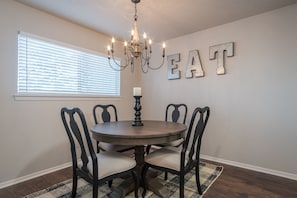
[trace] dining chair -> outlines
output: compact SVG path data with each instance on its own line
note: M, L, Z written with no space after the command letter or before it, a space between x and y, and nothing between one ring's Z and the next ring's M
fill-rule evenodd
M132 173L135 184L135 197L138 197L138 186L139 186L137 177L136 164L135 160L127 156L117 152L109 151L103 151L99 153L95 153L89 133L87 125L83 112L78 108L69 108L65 107L61 109L61 116L70 144L72 160L73 177L72 190L71 198L76 196L78 177L80 177L92 184L93 190L93 198L98 197L98 187L116 178L126 176ZM79 160L77 156L81 156Z
M165 121L176 122L182 123L185 124L187 116L187 113L188 109L186 104L168 104L166 108L165 115ZM161 147L168 146L172 146L179 147L182 143L184 140L184 138L180 138L182 139L179 139L171 142L155 145ZM150 150L151 146L152 145L148 145L146 148L146 153L148 154Z
M116 106L112 104L103 105L99 104L98 104L93 107L93 115L95 123L96 124L100 123L100 121L104 123L107 122L114 121L118 121L118 118ZM97 152L100 152L100 150L107 151L112 151L123 152L134 149L134 146L120 145L113 144L102 142L96 141L97 148Z
M175 149L171 149L174 147L165 147L156 150L152 152L145 157L145 163L143 168L141 177L144 182L144 190L142 196L144 197L146 193L147 185L146 178L146 174L149 168L155 169L172 173L179 176L179 190L180 198L184 198L184 182L185 174L189 172L195 167L195 175L197 188L200 195L202 195L202 190L200 184L199 172L200 150L202 138L209 117L210 111L209 107L205 107L203 108L197 107L193 112L190 123L187 133L186 138L182 145L182 150Z

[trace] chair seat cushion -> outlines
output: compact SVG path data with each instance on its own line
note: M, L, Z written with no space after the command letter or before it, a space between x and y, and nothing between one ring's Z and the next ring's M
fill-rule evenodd
M163 167L164 167L178 171L180 171L180 162L181 154L180 150L178 150L174 148L168 147L163 147L165 148L158 149L152 152L148 155L146 156L145 161L147 163L158 166ZM186 160L185 165L187 161L188 160Z
M183 138L173 141L161 144L160 146L170 146L179 147L184 141L184 139Z
M103 142L100 142L99 145L99 147L106 151L116 151L118 152L124 150L128 150L133 148L133 146L121 145L112 144Z
M125 155L121 154L117 152L109 151L103 151L105 152L96 153L98 164L98 179L101 179L111 175L126 171L131 169L135 167L137 162L133 159ZM89 161L87 165L88 169L91 174L93 174L93 165L91 157L89 155ZM82 161L78 162L78 167L81 168L82 166Z

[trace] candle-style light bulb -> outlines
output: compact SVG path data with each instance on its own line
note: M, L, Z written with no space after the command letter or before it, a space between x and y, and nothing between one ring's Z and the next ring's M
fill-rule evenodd
M133 43L134 31L135 30L131 30L131 43Z
M163 43L163 53L162 55L164 58L165 54L165 49L166 45L167 44Z
M149 49L150 53L152 53L151 44L152 44L152 40L150 38L149 40Z
M144 43L145 47L143 48L147 49L147 36L145 32L143 33Z
M124 43L124 55L126 55L127 47L128 44L126 40Z
M114 48L115 39L113 36L112 38L111 42L112 40L111 47L112 52Z
M108 58L110 58L110 56L111 46L109 44L107 47L108 54Z

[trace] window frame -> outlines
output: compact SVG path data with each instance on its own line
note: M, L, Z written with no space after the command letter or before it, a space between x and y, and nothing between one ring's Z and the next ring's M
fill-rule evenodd
M17 73L16 80L16 92L14 95L15 100L97 100L104 99L108 98L113 100L117 100L121 98L121 73L119 70L119 88L118 86L119 91L119 95L102 95L89 93L85 94L81 93L74 94L70 93L40 93L18 92L19 68L18 57L19 55L18 50L18 35L21 34L28 37L46 42L57 45L67 48L99 56L106 58L107 61L109 57L105 54L87 49L85 48L73 45L59 41L47 38L33 34L21 31L17 31L17 58L16 75ZM115 57L120 63L121 59L119 57Z

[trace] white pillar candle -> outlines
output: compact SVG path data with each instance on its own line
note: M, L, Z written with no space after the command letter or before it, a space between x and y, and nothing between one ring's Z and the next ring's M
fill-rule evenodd
M141 87L134 87L133 90L133 96L142 96L141 91Z

